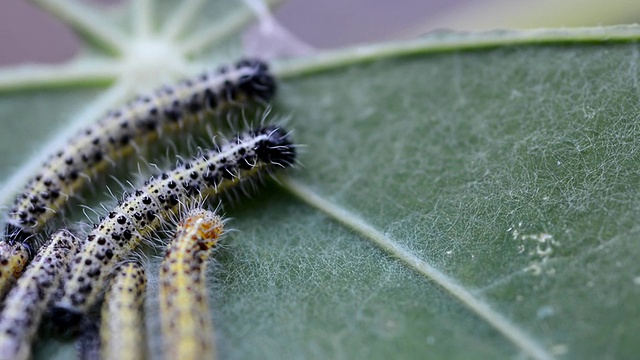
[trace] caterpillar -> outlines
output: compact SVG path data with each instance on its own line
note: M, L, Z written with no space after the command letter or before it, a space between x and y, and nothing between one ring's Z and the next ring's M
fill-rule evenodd
M29 260L29 250L24 244L18 243L10 244L6 242L0 242L0 298L1 300L18 278Z
M102 308L100 332L101 354L101 359L127 360L144 359L146 350L145 331L143 319L143 307L146 288L146 278L144 269L137 262L129 262L120 266L117 271L105 296L105 301Z
M226 144L209 151L202 152L191 161L181 164L171 171L152 178L141 188L130 194L91 231L83 244L82 250L74 257L70 274L63 287L62 296L52 309L52 317L60 326L71 327L78 323L84 313L97 301L100 291L115 265L146 239L168 218L176 213L181 206L188 207L208 195L216 196L230 191L247 180L253 179L260 180L263 175L271 175L274 170L291 166L294 162L296 151L288 133L281 128L271 126L267 126L239 134Z
M41 249L27 268L23 276L19 278L16 285L7 296L2 313L0 313L0 359L30 359L30 342L35 334L50 298L56 291L60 281L77 247L77 241L71 233L65 230L60 230L53 234L47 245Z
M10 243L24 242L42 230L69 198L80 191L87 181L103 170L112 162L134 152L136 142L147 141L160 137L162 133L176 131L188 124L200 121L202 115L235 105L243 104L251 101L266 102L274 95L276 87L275 81L266 64L260 61L244 59L229 67L222 67L215 71L206 72L192 79L185 80L172 87L162 87L149 96L141 96L117 110L111 111L94 125L83 130L73 137L66 146L53 154L43 165L37 174L30 180L16 198L8 216L5 234Z
M94 318L87 318L81 323L80 336L76 343L76 352L78 360L93 360L101 358L101 350L100 327L99 321Z
M178 225L175 235L168 247L160 268L160 317L162 333L163 354L166 359L212 359L216 358L213 327L208 315L209 311L206 283L206 264L211 251L216 245L224 230L224 224L221 218L212 212L201 209L190 210Z

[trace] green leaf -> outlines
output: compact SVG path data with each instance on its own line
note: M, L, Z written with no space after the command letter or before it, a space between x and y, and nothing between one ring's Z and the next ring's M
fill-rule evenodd
M631 358L638 353L640 274L638 237L640 144L638 64L640 27L470 34L437 34L410 42L374 45L275 64L282 81L274 112L287 116L301 149L301 165L279 184L272 183L258 195L225 206L233 228L211 274L212 312L220 358L442 358L453 359L538 358ZM226 58L212 51L182 52L149 71L140 52L126 47L153 33L170 19L154 25L127 28L128 20L153 12L152 2L142 2L104 19L83 14L78 21L69 9L60 12L91 40L94 48L63 68L32 67L0 71L0 111L5 129L1 134L4 203L52 147L46 144L54 130L62 131L61 138L96 119L105 110L139 90L137 76L152 78L166 71L174 76L197 67L204 59ZM37 344L37 358L64 358L73 352L72 344L46 336ZM154 316L155 286L150 286L149 334L152 353L159 354L159 335ZM163 44L174 50L184 42L175 40L206 32L198 26ZM148 274L155 280L158 260L152 257ZM229 4L229 18L247 12ZM157 8L161 14L170 14L168 2ZM69 2L41 0L50 6ZM86 18L102 22L81 24ZM82 214L77 206L71 217Z

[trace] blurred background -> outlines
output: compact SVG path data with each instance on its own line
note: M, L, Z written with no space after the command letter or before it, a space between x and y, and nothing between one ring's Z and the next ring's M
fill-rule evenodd
M332 48L375 41L412 38L439 29L473 31L510 28L571 27L637 23L640 19L640 3L635 0L410 0L289 0L275 11L276 17L282 24L303 41L316 48ZM28 62L60 63L72 58L77 50L78 42L71 30L40 9L24 0L0 0L0 66ZM83 0L107 6L122 0Z

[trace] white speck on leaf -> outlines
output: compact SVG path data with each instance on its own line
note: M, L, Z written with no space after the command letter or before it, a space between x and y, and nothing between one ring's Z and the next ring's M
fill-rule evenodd
M558 356L567 354L569 350L568 346L564 344L556 344L552 346L549 349L552 355Z
M555 311L553 307L548 305L544 306L543 306L538 309L536 315L538 319L544 319L554 315Z
M540 264L537 262L533 262L535 263L532 263L523 270L526 272L530 272L532 275L537 276L541 274L542 270Z

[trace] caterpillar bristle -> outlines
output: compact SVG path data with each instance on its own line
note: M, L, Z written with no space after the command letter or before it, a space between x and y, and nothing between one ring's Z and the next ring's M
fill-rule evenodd
M150 95L142 95L118 109L110 111L94 125L79 132L63 149L54 152L14 201L5 230L6 237L12 242L25 242L34 234L40 233L44 227L67 202L68 198L82 193L82 189L100 172L131 153L139 153L143 144L169 131L178 132L188 124L200 123L206 113L220 114L226 109L241 108L250 103L265 103L272 98L276 90L276 83L266 64L257 59L244 59L222 71L210 71L203 75L182 81L172 87L162 87Z
M151 177L142 188L134 191L118 206L107 214L105 219L86 238L82 250L75 258L61 298L56 304L56 311L60 313L69 312L68 316L58 315L62 319L76 319L74 313L83 314L97 301L99 294L115 265L126 257L141 244L146 243L165 222L182 207L187 207L199 202L208 195L214 198L236 191L244 191L243 187L252 182L262 182L263 177L270 176L279 169L292 166L295 162L295 146L288 132L279 127L270 125L241 133L231 141L221 146L219 151L209 151L179 166L175 170Z

